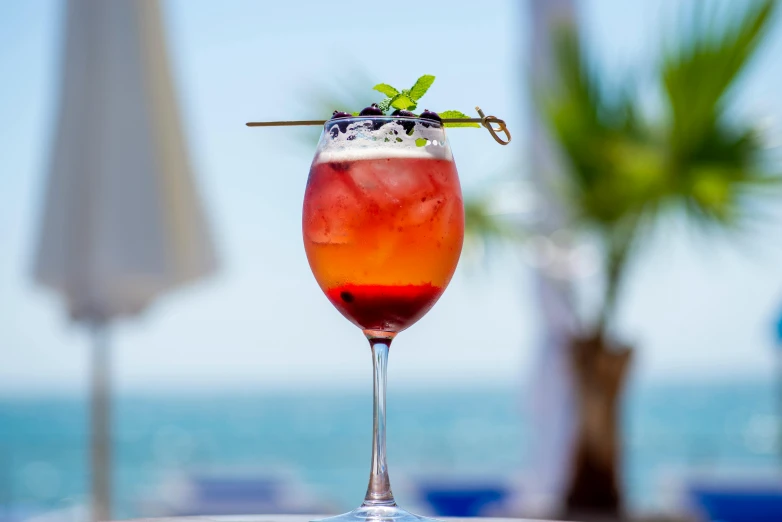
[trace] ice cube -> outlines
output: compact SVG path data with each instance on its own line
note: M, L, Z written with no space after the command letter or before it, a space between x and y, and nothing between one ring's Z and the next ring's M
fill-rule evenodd
M385 194L390 197L400 201L411 199L418 199L427 193L431 193L435 188L427 174L419 169L409 169L397 163L396 165L390 163L387 168L382 169L382 175L378 175Z
M428 197L424 196L420 199L411 204L407 211L403 213L402 220L403 226L418 226L433 223L447 202L446 196L442 195Z
M441 194L417 203L413 205L400 214L400 227L420 227L429 231L433 240L442 240L459 228L458 220L463 220L462 202L458 196L452 194L446 195Z
M352 242L355 238L356 228L361 216L361 203L354 187L348 176L344 174L331 174L328 178L309 190L305 200L305 234L310 241L327 244L344 244Z
M440 208L434 220L432 220L433 234L436 239L441 240L456 233L457 230L463 230L464 222L464 216L463 203L461 197L454 195L450 195L444 202Z

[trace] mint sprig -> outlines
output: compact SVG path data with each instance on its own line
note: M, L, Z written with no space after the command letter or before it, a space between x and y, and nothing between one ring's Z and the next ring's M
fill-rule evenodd
M373 86L373 89L380 92L388 97L392 98L398 94L399 94L399 91L390 85L383 83Z
M410 89L403 89L399 90L388 84L382 83L374 86L373 89L386 95L388 97L378 104L381 110L386 111L391 107L402 110L415 110L420 99L427 91L434 81L435 77L431 75L425 75L420 77Z
M423 75L417 79L413 86L409 89L397 89L389 84L381 83L374 86L373 89L385 95L387 97L378 103L378 107L385 115L391 108L395 109L412 111L416 110L419 101L426 93L435 81L435 76L431 75ZM460 111L450 110L438 113L442 119L465 118L469 117ZM443 125L447 127L481 127L478 123L466 123L444 123Z

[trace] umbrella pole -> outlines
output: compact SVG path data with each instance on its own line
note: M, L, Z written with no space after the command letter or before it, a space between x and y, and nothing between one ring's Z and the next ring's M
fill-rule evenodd
M106 521L111 519L111 429L110 406L110 352L108 328L105 322L99 321L92 325L93 344L92 348L91 389L91 434L92 438L91 451L92 483L92 521Z

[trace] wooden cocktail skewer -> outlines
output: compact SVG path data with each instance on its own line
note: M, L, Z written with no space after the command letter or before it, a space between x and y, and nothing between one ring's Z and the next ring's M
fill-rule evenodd
M497 143L503 145L510 144L511 136L504 121L494 116L486 116L480 108L475 108L481 118L446 118L442 119L442 123L476 123L480 124L488 130ZM246 126L251 127L295 126L320 126L326 124L328 120L297 120L293 121L248 122ZM504 133L507 140L503 140L498 134L500 132ZM497 125L495 128L493 124Z

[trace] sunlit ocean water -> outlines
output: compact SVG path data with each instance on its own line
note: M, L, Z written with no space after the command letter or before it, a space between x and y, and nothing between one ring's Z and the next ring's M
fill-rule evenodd
M344 391L314 390L303 392L220 393L192 395L120 396L115 399L115 517L144 515L145 501L160 493L160 485L175 474L194 470L234 472L238 470L286 474L306 485L312 496L326 500L337 508L351 508L361 500L367 481L371 437L371 390ZM769 470L779 463L776 388L773 382L728 382L703 384L659 384L633 387L625 403L625 477L631 506L637 509L665 509L670 503L670 479L695 468L727 473L733 470ZM529 427L521 388L508 387L482 390L390 390L388 412L388 450L392 478L402 484L421 476L514 478L526 472ZM88 453L88 403L84 397L38 397L34 398L0 397L0 507L4 509L64 507L83 501L89 488ZM404 504L409 492L402 486L396 496Z

